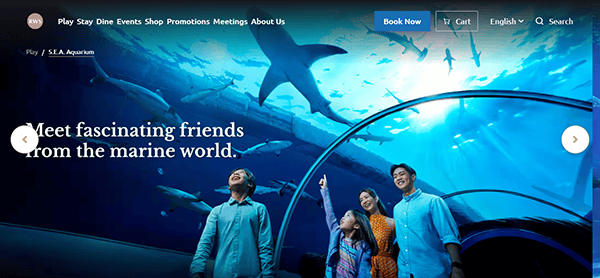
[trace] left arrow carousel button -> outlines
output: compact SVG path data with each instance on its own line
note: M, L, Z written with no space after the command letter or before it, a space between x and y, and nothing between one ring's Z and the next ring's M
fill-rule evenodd
M12 132L11 137L11 145L17 152L25 154L35 150L39 142L39 138L38 135L34 129L26 125L23 125L18 127Z

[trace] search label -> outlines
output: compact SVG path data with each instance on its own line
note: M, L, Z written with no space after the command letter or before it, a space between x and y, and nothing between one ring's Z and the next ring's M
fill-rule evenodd
M571 18L565 19L557 19L551 18L549 19L550 25L573 25L574 22L573 21Z

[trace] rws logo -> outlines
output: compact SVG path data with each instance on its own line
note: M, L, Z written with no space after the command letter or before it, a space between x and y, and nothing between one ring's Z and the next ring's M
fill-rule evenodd
M40 29L43 24L43 19L41 15L37 13L34 13L30 14L27 20L27 23L30 28L35 30L36 29Z

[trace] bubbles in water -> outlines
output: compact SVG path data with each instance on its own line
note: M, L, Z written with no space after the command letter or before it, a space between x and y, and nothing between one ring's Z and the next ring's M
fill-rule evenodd
M164 173L162 168L159 168L157 169L159 174L162 175L164 174L162 173Z

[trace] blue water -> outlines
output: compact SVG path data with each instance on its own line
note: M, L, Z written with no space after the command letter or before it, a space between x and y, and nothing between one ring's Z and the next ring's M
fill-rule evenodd
M57 127L85 122L87 126L140 126L150 116L112 84L92 84L88 81L96 75L90 58L49 58L22 56L15 49L35 48L94 49L96 59L109 76L143 86L152 91L160 88L166 102L173 106L182 119L194 125L227 127L231 121L244 128L245 135L240 138L177 138L179 142L166 142L161 138L109 138L104 140L138 146L189 147L231 143L236 149L246 149L267 140L290 140L294 144L277 156L272 152L239 159L201 158L103 159L79 158L62 159L26 158L11 150L9 172L19 174L19 183L9 185L11 194L2 194L0 221L62 230L193 253L207 218L182 207L167 215L170 202L154 188L160 184L193 193L200 190L202 200L214 207L229 197L213 190L224 185L232 168L247 167L256 175L258 185L270 185L269 179L299 182L327 145L349 128L311 110L308 101L289 83L277 87L264 102L276 112L296 119L305 126L290 132L246 114L235 104L248 94L256 98L271 61L264 55L247 26L129 26L59 27L49 24L34 43L12 42L9 46L16 51L9 63L20 66L9 74L11 128L28 122ZM284 5L260 7L275 17L287 20L284 28L298 44L332 44L349 52L321 59L310 67L320 91L338 115L356 122L398 103L387 91L404 101L447 92L465 90L518 90L588 101L592 94L591 80L597 73L596 55L592 56L591 13L570 6L555 9L535 7L530 11L516 5L501 7L508 14L571 16L578 23L569 30L531 23L498 29L482 23L473 35L477 50L482 52L480 68L472 61L468 33L409 33L418 49L430 49L421 63L413 53L402 54L403 47L375 34L367 34L363 22L371 28L373 7L362 6L346 10L337 6L301 9ZM390 212L401 197L388 175L390 163L407 162L417 170L420 188L439 195L470 189L504 189L539 198L585 217L592 207L591 175L577 185L578 173L588 174L592 167L583 154L571 155L562 148L559 137L565 128L575 124L585 127L593 138L589 112L559 105L527 100L491 98L467 98L446 100L416 105L417 112L408 109L383 118L368 127L370 133L394 138L388 143L353 141L341 147L317 171L304 191L319 199L318 180L327 173L336 214L358 208L357 193L365 186L374 187ZM578 219L569 213L531 200L495 193L455 196L449 203L459 223L509 217L546 217L565 220ZM281 268L297 272L299 257L306 252L326 253L328 235L321 207L300 199L292 217L284 244L293 247L282 250ZM182 8L166 7L141 10L132 5L84 7L64 4L61 11L82 18L227 18L244 19L247 7ZM272 193L252 197L268 207L274 235L278 233L291 196ZM182 103L180 98L203 89L219 86L234 78L236 83L202 103ZM82 143L69 138L42 138L39 146L66 146L73 150ZM534 188L539 187L570 197L579 187L584 187L575 202L564 201ZM448 65L444 60L446 47L453 53L453 70L448 74ZM498 8L479 7L480 18L490 17ZM600 177L598 159L593 160L593 177ZM423 5L417 9L433 11L442 8Z

